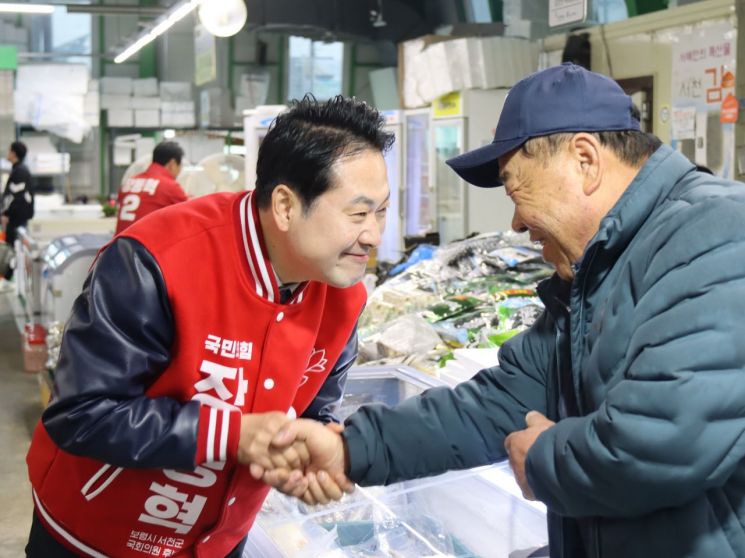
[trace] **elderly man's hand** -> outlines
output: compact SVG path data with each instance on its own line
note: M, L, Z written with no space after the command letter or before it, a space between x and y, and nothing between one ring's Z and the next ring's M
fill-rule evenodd
M344 426L334 424L324 425L318 422L306 419L299 419L286 424L273 440L271 445L278 451L286 451L302 447L303 461L309 460L308 466L301 472L297 468L277 466L273 467L263 467L258 463L252 463L250 468L252 476L287 494L301 499L310 505L321 504L340 499L344 494L353 491L354 485L345 475L345 457L344 444L340 435Z
M505 448L509 457L509 461L514 473L516 480L522 491L525 498L529 500L534 500L536 499L527 481L525 470L525 463L528 452L533 445L540 434L551 427L556 424L537 411L530 411L526 416L526 423L527 427L523 430L514 432L505 439Z

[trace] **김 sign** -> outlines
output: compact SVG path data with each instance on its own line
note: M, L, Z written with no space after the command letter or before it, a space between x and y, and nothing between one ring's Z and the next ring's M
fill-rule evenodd
M731 94L728 94L722 103L721 107L720 118L720 123L734 123L738 121L739 104L738 99Z

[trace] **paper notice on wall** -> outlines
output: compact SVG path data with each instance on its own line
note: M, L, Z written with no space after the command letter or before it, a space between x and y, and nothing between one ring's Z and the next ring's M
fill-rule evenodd
M707 166L709 164L707 160L707 144L708 138L707 134L708 122L708 114L705 112L700 112L696 114L695 121L695 163L701 165Z
M734 129L738 114L735 93L737 32L730 21L709 22L692 25L687 25L671 31L676 38L672 45L671 101L672 111L671 145L675 148L679 148L696 163L707 166L716 174L725 178L733 178L735 165ZM695 125L691 136L689 111L695 107ZM678 146L677 142L686 140L687 146Z
M671 138L677 140L690 139L694 139L695 137L696 107L674 107L672 110L672 121Z

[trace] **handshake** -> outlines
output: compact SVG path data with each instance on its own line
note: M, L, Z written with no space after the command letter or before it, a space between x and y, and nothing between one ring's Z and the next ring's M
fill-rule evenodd
M325 425L317 421L306 419L291 420L284 413L272 412L257 414L247 414L242 417L238 454L239 463L249 466L252 477L265 483L288 495L301 499L308 505L325 504L333 500L338 500L346 493L352 492L354 485L345 475L346 466L345 447L341 434L344 426L332 423Z

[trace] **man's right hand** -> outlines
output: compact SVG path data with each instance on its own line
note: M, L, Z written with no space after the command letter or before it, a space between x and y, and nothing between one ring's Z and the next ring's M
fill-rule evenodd
M256 464L266 469L282 468L287 470L302 469L308 464L308 457L303 444L290 444L280 449L272 446L272 441L283 426L287 424L290 420L285 413L277 412L256 414L244 414L241 420L241 429L238 450L238 462L245 465Z
M338 500L346 493L354 491L354 484L345 476L345 449L343 440L340 434L343 429L341 425L331 424L325 426L313 420L299 419L286 424L277 434L271 443L275 448L285 450L304 446L309 462L304 475L300 476L299 472L279 467L267 468L258 463L251 465L251 473L256 479L260 478L266 483L285 493L302 499L308 504L325 504L332 500Z

